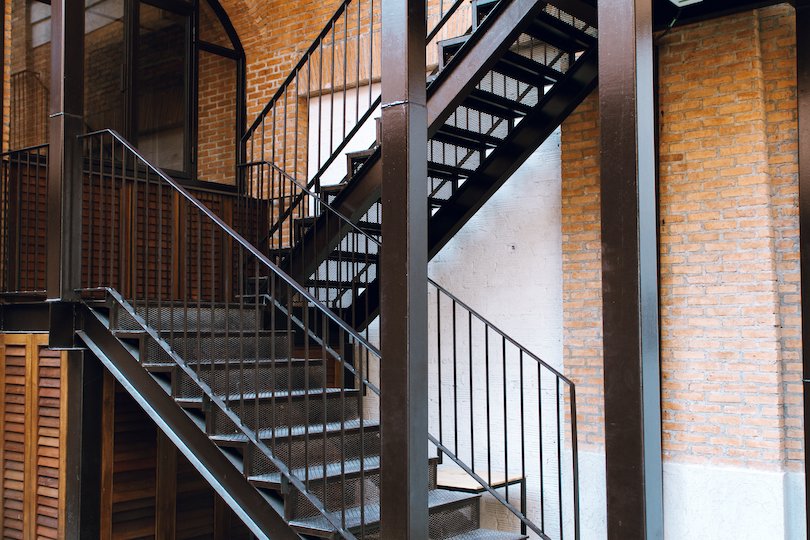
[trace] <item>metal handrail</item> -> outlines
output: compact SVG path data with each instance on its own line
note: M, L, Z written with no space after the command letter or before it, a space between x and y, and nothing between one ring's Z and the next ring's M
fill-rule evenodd
M104 134L108 134L121 144L130 152L147 165L152 173L157 175L196 208L215 223L220 229L249 253L255 257L305 300L311 303L349 335L362 343L368 343L359 333L335 314L307 290L275 264L269 258L226 223L206 206L192 195L181 185L160 169L154 165L117 132L111 129L105 129L77 136L80 140Z

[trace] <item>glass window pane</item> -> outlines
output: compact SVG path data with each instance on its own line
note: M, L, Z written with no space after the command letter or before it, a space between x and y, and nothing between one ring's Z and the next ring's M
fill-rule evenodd
M174 171L185 171L187 158L186 153L187 102L186 95L187 71L187 45L188 17L142 3L140 7L140 14L136 72L137 144L146 157L162 168Z
M49 4L31 0L13 0L11 7L10 35L11 39L9 65L10 69L9 118L9 127L3 147L13 149L19 149L46 143L48 139L48 119L50 72L50 55L51 9Z
M200 180L228 184L235 184L236 119L237 93L237 64L235 60L202 51L199 52L198 122L198 176Z
M125 91L124 6L124 0L86 0L85 22L85 121L88 131L112 128L126 135L126 119L125 110L126 96Z

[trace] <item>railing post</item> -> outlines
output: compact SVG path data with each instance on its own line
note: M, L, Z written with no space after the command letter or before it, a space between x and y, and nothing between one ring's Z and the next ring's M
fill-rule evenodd
M428 537L428 493L427 292L427 130L425 50L426 23L425 1L382 0L382 200L384 217L382 221L381 284L381 350L384 359L381 363L381 432L382 436L381 499L381 536L391 540L422 540Z
M75 290L81 285L81 259L82 149L77 137L83 131L84 79L84 2L80 0L54 0L51 4L52 13L51 56L51 95L49 127L49 156L50 162L48 184L48 241L47 295L50 302L70 302L76 299Z
M658 293L656 161L652 0L612 0L598 3L599 43L599 100L601 135L601 190L605 419L608 538L663 539L663 493Z

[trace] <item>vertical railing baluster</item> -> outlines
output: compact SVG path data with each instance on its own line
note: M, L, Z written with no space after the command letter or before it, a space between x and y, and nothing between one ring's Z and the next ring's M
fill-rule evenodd
M506 337L501 335L501 353L503 365L503 450L503 467L506 496L506 500L509 501L509 419L507 413L506 390L509 386L509 383L506 379Z
M443 419L442 386L443 382L442 375L442 358L441 335L441 295L439 291L437 291L436 298L436 317L437 339L437 360L438 382L437 386L438 394L438 408L439 440L441 444L444 444L443 439Z
M457 307L455 299L452 299L452 343L453 365L453 404L454 410L453 414L454 420L454 452L457 457L459 454L459 418L458 407L459 403L458 394L458 352L456 315ZM441 291L437 289L437 295L441 295Z
M539 430L539 446L540 450L539 457L540 500L541 528L545 532L545 509L546 509L544 469L543 456L543 416L542 393L542 373L541 366L538 362L537 369L538 422Z
M564 538L563 507L562 471L563 470L562 461L562 454L561 421L560 417L561 413L560 400L560 379L556 378L555 382L556 414L555 419L557 431L556 443L557 457L557 473L558 503L560 539Z

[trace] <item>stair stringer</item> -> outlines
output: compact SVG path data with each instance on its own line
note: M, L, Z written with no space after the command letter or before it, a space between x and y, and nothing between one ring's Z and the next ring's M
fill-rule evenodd
M289 526L282 516L248 481L222 452L146 370L126 347L102 322L92 310L83 306L83 328L76 333L87 347L102 363L179 450L192 464L257 538L278 540L301 540L300 536Z

